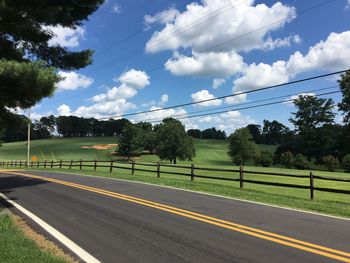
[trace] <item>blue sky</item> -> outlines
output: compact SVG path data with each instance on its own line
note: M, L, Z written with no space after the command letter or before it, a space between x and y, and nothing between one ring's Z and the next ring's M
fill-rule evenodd
M347 0L335 0L304 13L303 11L326 0L290 1L213 0L194 1L140 0L108 0L105 4L77 29L61 28L50 28L56 35L50 44L58 44L74 50L91 49L95 50L94 63L82 70L59 72L66 79L58 84L57 90L52 98L44 100L33 109L33 118L49 114L62 115L73 115L101 118L163 107L245 91L315 75L349 68L350 46L350 8ZM252 123L261 124L263 119L276 119L290 126L288 119L295 108L289 104L278 105L241 111L234 111L209 117L183 120L187 128L205 128L215 126L229 133L239 127ZM211 109L231 105L233 110L240 103L327 87L336 85L336 78L328 78L310 82L237 97L233 100L218 100L193 106L130 117L133 121L155 119L176 114L189 114L194 111ZM330 95L335 101L339 101L340 94Z

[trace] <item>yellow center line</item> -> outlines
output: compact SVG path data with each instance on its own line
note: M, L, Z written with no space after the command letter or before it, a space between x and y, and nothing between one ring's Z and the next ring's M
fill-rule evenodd
M350 262L350 253L311 243L289 237L258 229L216 218L171 206L166 205L136 197L109 191L84 185L46 177L24 173L14 172L16 171L0 170L0 173L5 173L27 177L51 182L76 188L127 201L164 211L210 224L242 233L262 239L271 241L276 243L295 248L344 262Z

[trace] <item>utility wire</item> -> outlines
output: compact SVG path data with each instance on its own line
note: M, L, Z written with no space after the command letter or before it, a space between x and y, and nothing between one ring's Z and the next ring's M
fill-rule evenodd
M229 110L215 112L203 114L193 115L176 118L177 120L194 118L199 117L209 116L214 115L225 113L233 111L237 111L255 108L268 106L278 104L290 102L294 101L296 99L289 99L287 100L281 100L279 101L262 104L251 106L236 108ZM339 93L342 91L338 90L340 91L336 91L324 93L314 95L318 97L333 94ZM158 123L163 121L161 120L158 120L150 123Z
M279 84L268 86L261 88L253 90L246 91L244 92L240 92L233 94L222 96L210 99L202 100L194 102L190 102L166 107L158 109L144 111L125 114L123 115L118 115L100 118L98 119L102 119L119 118L138 115L140 114L156 112L164 110L194 105L215 100L238 96L240 95L253 93L257 92L271 89L279 87L284 86L300 83L307 81L313 80L330 76L346 72L348 70L344 70L340 71L324 74L296 80Z
M240 106L254 104L269 101L283 98L287 98L293 96L301 95L302 94L316 92L328 90L336 88L339 89L339 85L335 85L333 86L317 89L309 90L291 94L285 95L269 98L258 100L247 102L241 103L234 105L220 107L216 107L214 108L201 110L189 112L190 113L177 114L165 117L170 117L174 118L179 117L186 116L189 114L193 114L205 112L208 112L221 109L225 109ZM158 120L160 118L154 118L150 119L146 120L148 121Z

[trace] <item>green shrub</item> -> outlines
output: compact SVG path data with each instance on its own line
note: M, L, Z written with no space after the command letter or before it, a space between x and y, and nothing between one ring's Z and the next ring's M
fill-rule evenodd
M309 167L307 158L303 155L301 154L297 154L294 159L294 166L295 168L303 170L303 169L307 169Z
M350 172L350 154L347 154L342 160L342 167L348 172Z
M270 167L273 161L273 156L271 152L267 151L262 151L260 157L260 162L263 167Z
M259 166L261 162L261 153L259 152L257 152L256 155L254 155L252 159L253 159L254 163L255 166Z
M294 161L294 157L292 153L293 152L288 151L281 154L281 164L287 167L288 168L292 168L293 166Z
M338 166L339 166L339 162L337 158L331 155L328 155L323 157L323 162L329 171L335 171Z

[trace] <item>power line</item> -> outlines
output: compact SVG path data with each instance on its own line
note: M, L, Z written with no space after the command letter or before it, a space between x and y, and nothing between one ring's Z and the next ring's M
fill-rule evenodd
M240 106L254 104L283 98L287 98L292 96L296 96L305 93L309 93L316 92L333 89L335 88L339 88L338 84L333 86L323 88L310 90L298 92L299 93L294 93L286 95L279 96L265 99L258 100L247 102L237 104L233 106L234 105L220 107L216 107L214 108L201 110L189 112L190 113L179 114L168 116L166 117L176 117L187 116L188 114L192 114L206 112L222 109L225 109ZM150 119L147 119L147 121L159 120L158 119L160 118L154 118Z
M257 28L251 31L249 31L245 33L234 37L223 42L221 42L215 45L202 50L197 51L199 52L205 52L216 48L232 42L241 38L242 38L259 31L263 29L272 25L277 24L281 22L286 21L291 18L288 17L287 18L281 19L265 25ZM108 62L101 66L101 67L105 67L110 65L111 64L115 65L125 61L130 58L135 56L143 52L144 51L143 47L142 49L135 50L125 55L112 60ZM332 2L336 1L334 0L328 0L326 1L325 1L310 7L302 10L298 12L295 12L299 15L303 14ZM148 72L158 70L159 67L163 69L163 65L157 67L150 70L147 70ZM174 34L171 38L177 35L178 34ZM170 61L169 63L176 63L171 61ZM167 38L163 41L168 40Z
M233 94L227 95L222 96L210 99L202 100L199 101L186 103L170 106L158 109L144 111L140 112L128 113L128 114L112 116L100 118L99 119L121 118L124 117L133 116L146 113L150 113L164 110L194 105L215 100L238 96L240 95L253 93L261 91L289 85L300 83L307 81L313 80L330 76L346 72L348 70L343 70L341 71L340 71L324 74L311 77L307 78L300 79L292 81L274 85L268 86L261 88Z
M226 44L229 40L231 42L251 34L254 33L271 25L288 19L282 19L261 27L254 30L228 40L226 41L225 42ZM302 14L310 11L316 8L320 7L336 0L328 0L298 12L298 14ZM162 69L164 65L163 64L156 67L151 68L146 70L147 72L151 72L156 71ZM82 93L72 96L67 97L60 100L68 99L72 99L72 98L86 94L86 92L82 92ZM207 48L207 50L212 49L218 47L218 45L224 45L224 42L218 44L209 48ZM169 64L177 62L175 61L170 61ZM97 71L94 72L98 72L98 69ZM200 51L203 52L205 51Z
M244 107L231 109L231 110L220 111L211 113L202 114L187 116L176 118L177 120L193 118L200 117L215 115L229 112L233 111L237 111L255 108L268 106L278 104L290 102L296 100L294 99L290 99L288 100L284 100L273 102L262 104L251 106ZM334 92L329 92L316 95L314 95L318 97L320 96L324 96L332 94L340 93L342 91L332 91ZM150 123L158 123L162 121L163 120L158 120Z

